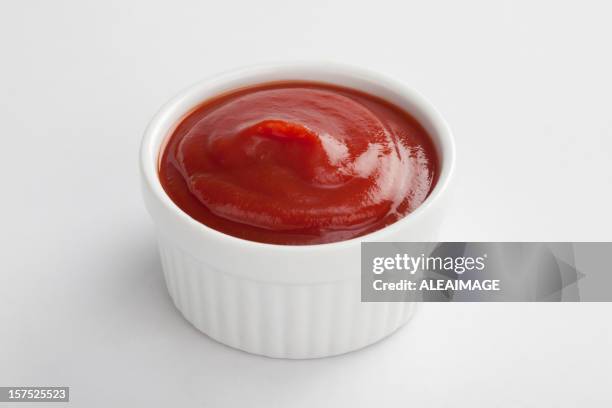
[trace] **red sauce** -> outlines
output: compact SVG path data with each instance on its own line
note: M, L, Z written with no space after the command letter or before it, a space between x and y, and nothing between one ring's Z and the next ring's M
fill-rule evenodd
M379 98L356 90L310 82L289 82L262 85L238 90L204 102L183 118L171 135L160 159L160 180L169 197L188 215L209 227L236 237L259 242L279 244L319 244L344 240L360 236L387 226L414 210L426 199L437 179L438 161L432 140L420 124L406 112Z

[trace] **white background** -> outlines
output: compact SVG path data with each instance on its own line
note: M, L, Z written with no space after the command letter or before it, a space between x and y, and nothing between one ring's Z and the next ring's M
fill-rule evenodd
M238 66L287 59L328 59L367 67L398 77L426 95L444 114L456 135L458 154L453 213L443 229L442 240L612 240L612 31L610 2L513 1L411 2L389 1L171 1L3 1L0 7L0 198L0 385L70 385L72 407L146 406L351 407L609 407L612 403L612 304L425 304L409 325L390 338L366 350L335 358L294 362L256 357L221 346L192 328L173 307L164 286L151 223L140 199L137 156L141 133L157 108L177 91L206 76Z

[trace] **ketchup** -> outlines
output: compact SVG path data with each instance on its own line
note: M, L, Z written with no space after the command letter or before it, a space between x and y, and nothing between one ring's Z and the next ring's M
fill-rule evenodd
M257 242L294 245L327 243L354 238L387 226L414 210L426 199L437 179L438 160L432 140L424 129L410 114L379 98L356 90L320 83L298 82L266 84L237 90L204 102L184 117L171 134L160 157L159 174L162 186L174 203L194 219L216 230L237 237Z

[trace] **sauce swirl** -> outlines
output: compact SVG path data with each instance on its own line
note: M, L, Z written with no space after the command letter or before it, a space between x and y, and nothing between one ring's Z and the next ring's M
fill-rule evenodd
M379 98L356 90L326 84L303 82L286 82L260 85L235 91L202 103L186 116L173 131L160 157L159 175L163 188L174 202L191 217L216 230L244 239L260 242L291 245L328 243L358 237L391 224L417 208L428 196L437 179L438 161L432 140L424 129L410 114Z

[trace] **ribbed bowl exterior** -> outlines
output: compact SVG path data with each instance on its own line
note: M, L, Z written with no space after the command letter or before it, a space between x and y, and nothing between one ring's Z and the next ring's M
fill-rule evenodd
M278 358L304 359L337 355L365 347L387 336L403 325L412 315L415 309L415 303L360 303L360 282L358 278L320 284L291 284L256 281L217 270L189 254L166 238L159 237L159 246L165 278L170 295L178 309L189 322L210 337L226 345L251 353Z

